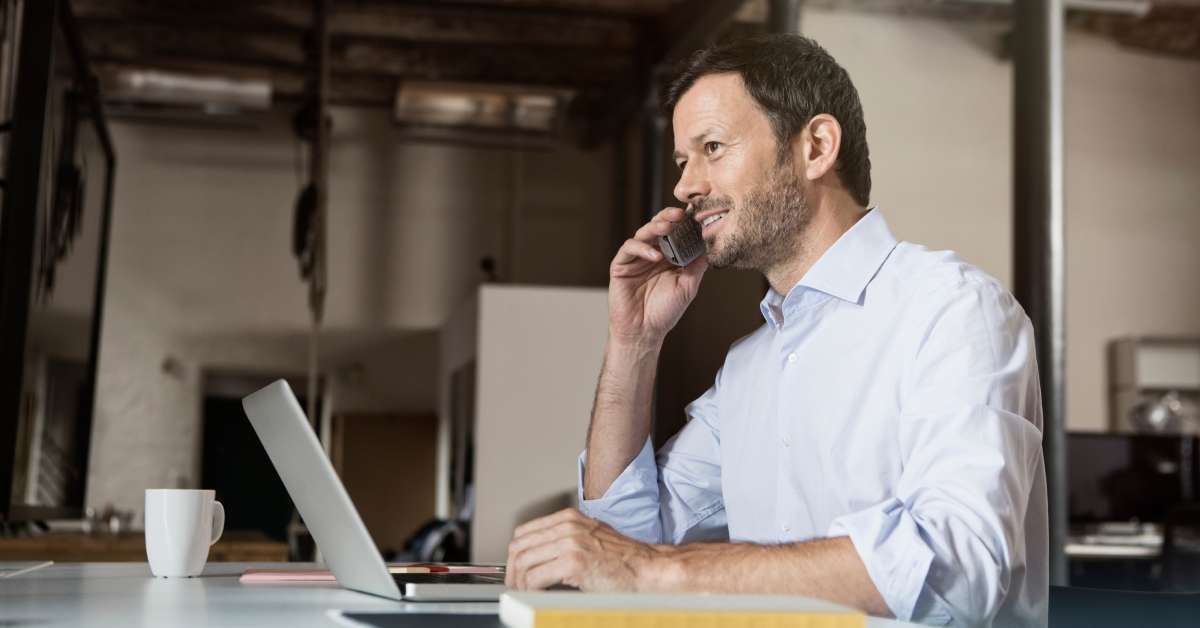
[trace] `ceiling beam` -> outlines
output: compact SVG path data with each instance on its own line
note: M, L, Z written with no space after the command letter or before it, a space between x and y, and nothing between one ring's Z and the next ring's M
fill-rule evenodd
M470 8L442 4L381 2L377 0L344 0L335 4L330 17L330 33L335 36L436 43L511 44L631 50L635 43L635 25L631 19L607 15L575 15L546 11L514 11L488 7ZM84 23L143 23L183 29L196 27L239 32L274 33L305 32L310 28L311 14L301 3L287 0L260 0L253 2L182 0L75 0L77 18Z
M1173 5L1156 2L1144 18L1138 18L1113 14L1077 13L1068 15L1068 26L1111 37L1121 44L1135 49L1182 58L1200 60L1200 5Z
M1091 32L1109 37L1123 45L1149 52L1182 58L1200 59L1200 5L1194 0L1154 0L1148 3L1137 0L1065 0L1066 24L1071 29ZM804 0L807 8L914 16L942 19L979 21L988 20L1006 24L1012 21L1011 0Z
M332 67L335 75L371 75L407 79L492 82L582 87L609 84L633 63L633 55L614 52L599 54L585 49L484 45L469 47L446 44L418 44L334 37L332 47ZM303 36L296 34L261 34L195 28L181 29L136 23L118 24L105 22L83 24L83 38L89 55L94 61L148 66L225 63L257 71L280 69L303 70L306 66Z
M582 142L586 146L596 145L621 133L634 114L644 106L659 73L715 39L742 5L744 0L688 0L674 6L662 20L661 34L651 35L643 40L650 42L641 49L641 57L628 73L609 90L611 96L605 106L605 113L598 122L591 124Z
M478 8L491 7L502 7L513 10L544 9L578 13L636 15L644 16L661 15L673 6L679 4L681 0L424 0L424 4L430 4Z

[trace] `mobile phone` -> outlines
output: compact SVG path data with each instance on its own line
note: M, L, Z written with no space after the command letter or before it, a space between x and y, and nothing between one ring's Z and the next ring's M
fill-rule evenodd
M701 225L694 218L695 210L689 205L685 212L684 219L676 224L667 235L659 237L659 246L666 260L680 267L685 267L698 257L706 252L706 246L703 238Z

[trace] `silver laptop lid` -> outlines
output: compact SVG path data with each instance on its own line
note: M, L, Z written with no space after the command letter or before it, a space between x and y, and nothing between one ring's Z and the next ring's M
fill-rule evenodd
M291 389L284 380L279 380L242 399L244 410L311 534L338 582L345 588L394 599L401 599L400 591L387 569L365 526L323 450Z

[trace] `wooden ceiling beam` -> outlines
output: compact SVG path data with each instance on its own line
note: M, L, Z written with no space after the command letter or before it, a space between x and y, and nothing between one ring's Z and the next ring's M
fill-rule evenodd
M469 50L460 45L413 44L335 37L331 48L334 73L388 76L399 79L443 80L538 84L536 85L584 86L610 83L632 64L632 55L615 52L600 54L580 49L560 49L531 46L472 46ZM306 66L303 37L295 34L255 34L194 28L182 29L136 23L120 24L84 24L83 37L89 56L96 61L151 65L190 63L225 63L259 70L277 68L303 70Z
M551 10L575 13L626 15L637 16L653 16L662 15L672 7L682 3L682 0L424 0L424 4L446 6L469 7L473 10L484 8L503 8L509 10Z
M1183 58L1200 59L1200 5L1194 0L1183 2L1176 0L1153 0L1149 14L1140 17L1128 14L1067 7L1066 26L1074 30L1082 30L1109 37L1123 45L1148 52ZM806 7L810 9L864 12L968 21L992 21L1005 24L1011 22L1012 6L1001 3L996 4L958 0L805 0Z
M370 38L413 42L479 44L510 44L629 50L635 46L635 24L629 19L604 15L566 15L544 11L513 11L486 7L470 8L450 5L383 2L376 0L343 1L334 4L330 26L332 35L345 38ZM311 14L304 5L293 0L260 0L256 2L232 2L226 0L76 0L74 9L81 23L142 23L182 29L201 28L257 33L304 33L310 28Z
M1149 52L1183 58L1200 60L1200 6L1163 4L1155 3L1148 14L1141 18L1110 14L1086 13L1072 13L1067 20L1068 26L1111 37L1123 45Z
M733 16L743 4L743 0L689 0L673 7L668 15L661 20L661 34L653 34L646 38L648 43L642 50L642 58L610 90L611 96L604 115L590 126L582 143L586 146L596 145L622 132L628 122L645 103L654 86L657 73L716 38L722 28L730 24Z

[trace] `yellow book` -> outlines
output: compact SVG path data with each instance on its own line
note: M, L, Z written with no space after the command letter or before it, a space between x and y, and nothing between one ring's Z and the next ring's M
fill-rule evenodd
M508 628L863 628L866 623L865 614L857 610L810 598L787 596L702 594L605 594L574 592L506 592L500 599L500 620Z

